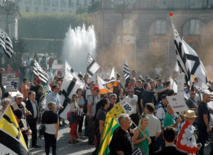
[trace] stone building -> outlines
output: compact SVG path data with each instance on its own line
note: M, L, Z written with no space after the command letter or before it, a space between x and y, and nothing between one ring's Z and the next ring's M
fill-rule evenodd
M181 37L184 37L185 41L191 45L196 50L198 50L200 45L210 38L212 38L212 32L206 29L213 19L213 0L96 0L89 8L89 10L95 29L99 47L108 46L118 47L119 51L122 51L123 58L129 54L132 65L137 66L138 59L142 60L143 54L148 51L151 54L155 54L161 58L160 56L164 55L164 64L170 64L174 65L175 61L175 53L174 49L173 36L171 28L171 20L169 15L170 11L174 13L173 20L175 26ZM162 53L159 56L156 52Z

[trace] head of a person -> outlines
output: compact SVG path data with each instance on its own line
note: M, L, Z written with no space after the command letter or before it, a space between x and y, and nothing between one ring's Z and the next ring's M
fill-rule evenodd
M191 99L195 99L195 96L196 94L193 88L192 90L191 88L190 93L190 97Z
M211 98L209 93L208 92L204 92L206 93L203 93L203 102L206 103L210 102Z
M151 89L149 82L148 84L147 82L144 86L144 90L146 91L150 91Z
M186 121L187 121L192 125L197 117L195 114L195 111L193 110L187 110L184 115Z
M16 118L16 119L19 123L23 115L23 113L21 109L16 109L14 112L14 114Z
M113 93L109 95L109 98L110 104L115 104L117 100L117 95L114 93Z
M56 103L51 101L48 103L48 107L49 111L55 111L56 109Z
M83 89L82 88L78 88L76 92L77 95L78 93L78 96L82 96L83 92Z
M128 90L128 94L131 98L134 94L134 92L135 92L133 87L130 87Z
M135 77L136 75L136 71L133 70L132 72L132 76Z
M142 127L147 127L149 123L149 117L148 117L144 115L142 115L139 121L139 125Z
M61 88L62 83L60 77L56 82L56 85L60 86L58 87Z
M165 85L167 88L170 87L170 81L167 81L165 84Z
M40 78L36 78L35 83L36 85L40 85L41 83L42 82Z
M11 99L12 98L10 93L9 92L5 92L3 96L3 98L7 98Z
M89 79L89 75L86 73L85 72L84 79L87 80Z
M153 114L155 109L154 104L150 103L147 103L145 107L145 113L148 114Z
M170 126L165 128L164 127L163 134L163 138L166 142L170 143L174 143L174 142L176 138L176 129Z
M132 124L131 118L127 115L129 114L122 114L118 117L118 121L121 127L122 128L123 128L127 130Z
M5 98L1 100L2 111L3 109L4 111L11 102L11 100L9 98Z
M20 92L18 95L17 93L15 100L16 98L16 102L19 106L23 100L23 96Z
M142 88L142 84L141 80L137 80L136 83L136 87L140 88L141 86Z
M61 76L62 74L62 73L59 69L57 72L57 75Z
M29 91L28 94L28 98L32 101L34 102L35 101L36 93L33 91Z
M55 95L56 94L59 92L59 86L57 85L53 85L52 87L52 91Z
M4 74L5 73L5 69L3 68L0 69L1 74Z
M174 112L170 104L167 105L167 110L170 115L173 115L174 113Z
M88 85L88 87L92 90L95 85L94 81L91 81Z
M161 79L157 79L157 86L162 86L162 80Z
M136 81L133 77L131 80L130 78L130 83L134 85L135 85Z
M167 96L171 96L175 95L175 93L173 89L168 89L167 94Z
M121 79L120 78L120 74L118 72L116 75L117 80Z
M101 103L101 107L102 107L106 110L109 108L110 104L109 99L105 98L100 101Z
M165 94L161 96L161 102L165 107L168 103L168 101L166 97L167 95L165 95Z
M100 92L100 90L98 86L94 86L92 90L92 92L94 96L98 96Z
M156 88L156 86L155 81L150 81L150 85L152 89Z
M78 100L78 94L73 94L72 97L72 102L74 102Z
M101 100L105 98L108 98L108 95L105 93L104 93L100 95L100 98Z
M23 83L26 84L28 83L28 79L27 78L23 78Z

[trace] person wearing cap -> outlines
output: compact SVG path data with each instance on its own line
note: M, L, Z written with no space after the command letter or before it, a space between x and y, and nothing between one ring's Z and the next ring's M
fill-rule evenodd
M100 90L98 86L95 86L92 90L92 95L88 98L87 109L87 119L88 131L88 135L89 141L88 141L90 145L93 145L94 141L94 118L96 110L96 105L100 100L99 96Z
M16 109L21 109L24 115L23 114L23 118L26 118L26 115L31 115L31 112L27 110L26 105L23 101L23 95L20 93L16 95L15 100L16 102L12 104L12 108L15 112Z
M62 77L62 73L59 69L57 72L57 76L59 76L59 78Z
M25 142L28 148L28 135L31 135L32 133L32 132L29 125L26 120L27 119L22 119L22 115L23 115L22 111L20 109L16 109L14 112L14 114L19 125L19 127L21 131L24 138Z
M35 83L36 84L31 84L30 91L34 91L36 94L36 100L39 107L40 105L40 99L43 94L43 86L41 85L41 81L42 82L40 78L36 78Z
M135 112L135 113L130 116L132 121L137 125L138 125L140 114L138 103L138 96L134 94L135 90L134 92L134 87L130 87L128 90L128 96L126 96L125 100L134 108ZM134 128L134 125L132 125L132 128Z
M196 145L197 135L194 134L195 127L193 125L194 122L197 117L195 114L196 113L192 110L187 110L184 116L185 117L185 121L182 125L182 127L178 135L178 137L176 143L176 147L181 150L185 151L189 154L194 155L196 155L197 151L198 150L201 148Z

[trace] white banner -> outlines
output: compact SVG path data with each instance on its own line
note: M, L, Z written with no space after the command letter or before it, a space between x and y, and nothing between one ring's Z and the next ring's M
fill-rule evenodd
M167 96L167 99L172 108L174 112L182 112L188 110L188 107L185 102L184 97L184 93L178 93L177 95L173 96Z

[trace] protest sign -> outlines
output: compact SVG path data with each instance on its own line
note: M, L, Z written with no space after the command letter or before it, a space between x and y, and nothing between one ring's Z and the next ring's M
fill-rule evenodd
M188 107L185 102L184 98L184 94L182 93L178 93L177 95L171 96L167 96L167 99L172 108L174 112L182 112L188 110Z

